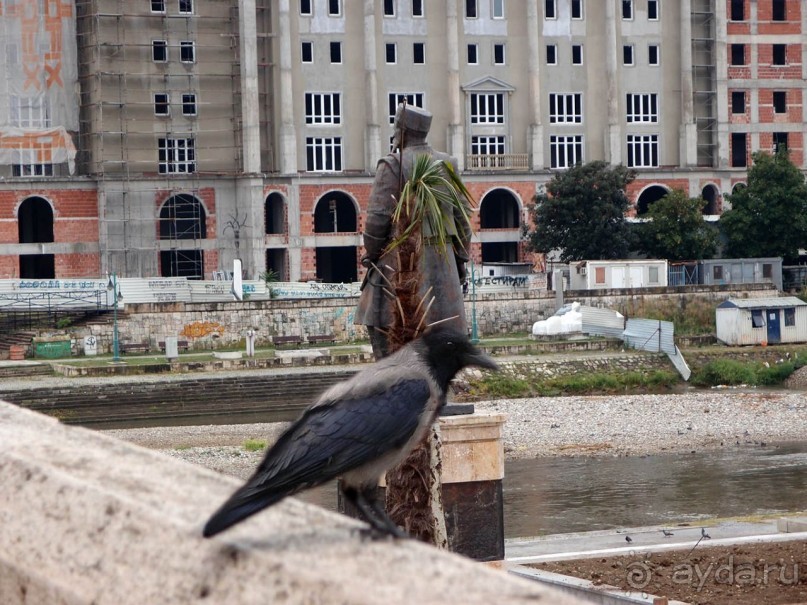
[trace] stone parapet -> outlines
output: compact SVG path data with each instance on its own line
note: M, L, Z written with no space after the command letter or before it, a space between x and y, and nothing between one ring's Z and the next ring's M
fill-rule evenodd
M544 602L560 605L582 603L557 592L412 541L363 541L357 532L359 523L290 498L212 540L201 539L201 526L239 483L233 479L82 428L67 427L52 419L0 401L0 568L0 600L4 605L159 604L211 603L222 604L280 603L353 604L514 604Z

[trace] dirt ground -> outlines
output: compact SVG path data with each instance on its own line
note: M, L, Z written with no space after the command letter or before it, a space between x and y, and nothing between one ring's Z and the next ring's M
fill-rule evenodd
M689 557L687 550L638 556L629 556L534 564L534 568L587 579L598 585L606 584L625 590L642 592L697 605L791 605L807 603L807 540L780 543L754 544L729 547L704 547L702 542Z

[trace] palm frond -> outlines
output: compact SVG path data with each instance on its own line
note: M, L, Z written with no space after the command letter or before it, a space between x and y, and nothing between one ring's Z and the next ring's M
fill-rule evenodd
M396 248L413 233L416 228L427 225L431 234L443 248L447 241L447 223L453 220L453 211L458 210L464 219L470 221L470 211L474 203L474 199L449 161L435 160L429 155L423 154L415 158L410 178L404 183L393 216L393 221L405 226L397 238L390 243L389 250Z

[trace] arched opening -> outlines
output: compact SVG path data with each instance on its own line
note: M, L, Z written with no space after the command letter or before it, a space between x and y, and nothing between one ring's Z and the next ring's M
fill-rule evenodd
M286 232L285 207L283 198L278 192L273 192L266 198L265 205L265 234L282 234Z
M54 217L52 207L48 201L40 197L31 197L24 200L20 205L17 212L18 228L18 239L21 244L54 242ZM19 256L19 275L21 279L50 279L55 278L55 256L51 254L26 254Z
M47 243L54 242L54 217L52 207L48 201L40 197L31 197L26 199L20 204L17 215L18 225L19 243Z
M171 197L164 203L160 211L159 222L159 236L161 240L193 240L206 238L206 214L203 204L195 197L188 194L179 194ZM160 269L162 277L185 277L191 279L204 279L204 258L201 248L191 249L180 249L164 250L160 252Z
M354 233L358 230L357 223L357 214L355 205L352 200L347 194L340 192L328 192L317 202L314 217L314 233L326 233L349 232Z
M706 203L703 210L703 215L715 215L719 214L719 208L718 204L719 200L719 193L717 187L711 184L704 187L701 195Z
M641 216L647 213L651 205L668 194L668 190L660 185L654 185L645 189L640 195L636 205L637 209L637 215Z
M316 275L318 280L327 283L351 283L357 281L357 250L355 246L344 246L340 247L316 247Z
M732 188L732 194L736 194L747 186L746 183L740 182L735 184Z
M496 234L497 241L483 241L481 245L482 263L509 262L519 262L519 244L521 221L520 207L517 196L507 189L500 188L491 190L482 199L480 203L480 224L481 230L513 230L512 234L502 233Z
M480 206L480 223L481 229L516 229L521 226L519 206L517 199L513 193L505 189L494 189L483 197Z

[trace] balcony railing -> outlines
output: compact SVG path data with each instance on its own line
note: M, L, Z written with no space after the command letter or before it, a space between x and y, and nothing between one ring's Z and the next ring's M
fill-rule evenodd
M466 170L529 170L529 154L524 154L507 154L485 155L466 155Z

